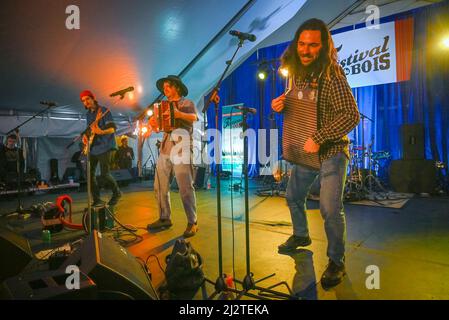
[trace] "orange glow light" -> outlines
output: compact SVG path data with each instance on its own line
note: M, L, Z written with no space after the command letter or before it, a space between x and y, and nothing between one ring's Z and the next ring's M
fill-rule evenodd
M286 77L288 76L288 72L289 73L287 68L280 68L279 70L282 75L282 76Z
M444 48L449 49L449 36L447 36L447 37L443 39L442 44Z

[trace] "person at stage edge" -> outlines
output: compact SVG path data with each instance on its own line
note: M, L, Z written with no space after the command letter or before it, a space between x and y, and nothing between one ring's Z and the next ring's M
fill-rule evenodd
M320 166L319 170L313 170L305 166L294 164L288 184L286 198L293 224L293 235L289 237L287 241L278 247L279 253L288 253L311 244L306 215L306 200L308 192L315 179L319 176L320 182L320 211L324 221L324 226L328 242L327 251L329 262L321 278L321 283L324 288L332 287L341 282L345 274L345 255L346 223L343 205L343 195L349 156L349 141L347 134L359 123L359 114L357 106L344 72L337 62L337 52L334 46L329 30L323 21L316 19L310 19L302 24L297 30L293 40L282 56L282 66L288 68L291 79L292 86L298 89L315 89L317 94L314 106L317 115L316 132L304 143L303 150L306 154L318 153ZM276 112L282 112L286 103L286 92L272 101L272 109ZM296 98L300 106L301 93ZM308 123L298 123L298 126L304 126Z
M175 144L169 132L165 132L163 138L160 148L160 154L156 166L156 171L154 184L155 196L157 201L160 219L148 225L148 230L154 230L172 227L171 217L170 188L171 181L174 174L178 185L179 191L188 222L187 227L183 235L186 238L194 236L198 230L196 207L196 200L193 177L193 163L175 163L171 158L171 153L172 149ZM168 102L175 104L174 113L174 117L179 125L176 127L187 130L190 136L190 144L192 141L193 127L193 123L198 120L197 112L194 103L190 100L185 98L188 93L188 89L178 76L171 75L160 79L156 83L157 89L166 96ZM149 119L151 127L155 128L157 124L154 116ZM190 152L190 159L192 159L192 148L189 148ZM163 115L168 117L168 111Z
M21 176L23 175L24 164L24 160L22 150L17 148L16 144L18 140L16 134L11 134L7 136L6 145L0 145L0 181L8 182L12 176L16 182L17 176L17 155L19 155L20 160L19 165Z
M132 148L128 146L128 136L127 138L126 136L121 138L121 144L118 149L115 155L115 158L117 166L121 169L128 169L128 170L132 168L132 162L134 159L134 153Z
M93 206L102 206L106 203L100 198L100 191L95 174L98 163L100 164L100 176L103 182L112 189L112 196L108 204L112 206L117 204L122 195L116 182L110 172L111 155L113 150L116 150L115 133L116 127L111 112L106 112L110 109L99 105L91 91L85 90L80 93L80 98L84 106L87 110L86 117L87 123L87 127L91 126L91 133L95 135L90 150L90 172L92 188ZM89 136L83 135L83 142L86 146L88 137ZM105 116L100 118L100 114ZM99 120L93 124L98 118Z

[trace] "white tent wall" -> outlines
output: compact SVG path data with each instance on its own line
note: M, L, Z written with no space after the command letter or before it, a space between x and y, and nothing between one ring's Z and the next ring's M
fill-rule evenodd
M61 180L67 168L71 167L75 167L75 163L71 162L72 155L79 150L78 143L73 144L69 149L65 148L70 144L73 139L69 138L42 137L37 139L37 161L36 165L40 172L43 179L48 181L51 177L50 163L50 159L58 159L58 175ZM144 144L143 153L143 162L149 157L150 153L149 145L151 145L151 149L157 160L156 139L158 138L152 138L149 142ZM133 161L133 167L137 167L137 139L129 138L128 141L129 146L134 150L135 158ZM147 167L150 167L152 161L148 161ZM98 175L100 173L98 165L97 170ZM28 166L33 167L31 163Z
M45 117L38 117L28 122L20 128L20 135L23 137L75 137L86 128L86 121L83 119L56 118L43 116ZM30 118L29 116L0 116L0 134L5 134L10 130L21 124Z
M66 148L73 140L77 136L86 129L86 120L80 117L69 117L65 118L45 115L34 118L20 128L20 136L27 139L28 143L32 142L35 146L36 155L34 159L27 159L26 168L35 168L39 169L42 179L49 180L51 175L50 166L50 159L58 159L58 175L61 180L67 167L75 167L75 164L71 162L72 155L79 149L78 142L74 143L69 149ZM4 136L11 130L31 118L32 116L22 115L4 115L0 116L0 135ZM125 121L116 121L117 129L118 133L129 133L131 130L129 123ZM134 149L136 157L133 164L134 167L137 162L137 143L132 144L134 139L129 139L130 146ZM5 139L2 139L3 144Z
M157 140L162 141L162 133L157 133L159 134L152 134L148 140L147 138L143 145L142 154L142 166L148 168L152 168L152 167L156 162L158 158L158 151L156 146ZM137 150L137 144L136 142L136 146L134 150ZM136 156L137 158L137 154L136 152Z
M58 159L58 170L59 178L62 179L66 169L69 167L75 167L75 164L70 161L73 155L78 149L78 143L73 144L68 150L66 147L72 140L71 138L64 138L42 137L37 139L37 166L41 173L42 179L49 180L51 176L50 167L50 159ZM153 135L144 143L143 150L143 165L146 161L146 167L151 168L152 164L157 161L158 155L156 144L157 140L162 140L162 134L156 134L158 135ZM128 138L128 144L134 151L135 158L132 163L132 167L136 167L138 158L137 153L137 138ZM97 174L99 174L99 166L97 169Z
M74 144L68 149L66 148L69 143L73 140L69 138L42 137L37 139L37 167L41 174L41 178L48 181L51 177L50 163L50 159L58 159L58 175L61 180L67 167L75 167L75 164L71 162L71 158L74 153L79 150L78 144Z

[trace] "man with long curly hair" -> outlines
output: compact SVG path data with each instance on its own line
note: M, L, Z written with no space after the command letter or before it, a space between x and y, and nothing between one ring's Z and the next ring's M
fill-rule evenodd
M272 101L272 109L276 112L284 112L283 156L294 164L288 184L286 197L293 224L293 235L284 243L279 246L279 253L287 253L311 244L305 210L307 194L315 179L320 178L320 208L328 241L327 253L329 263L321 278L322 287L331 287L340 283L345 274L345 250L346 224L343 206L343 195L349 156L349 141L347 134L359 123L359 112L344 72L337 62L337 54L329 30L322 20L312 19L303 23L298 29L292 42L283 54L282 63L289 71L289 90Z

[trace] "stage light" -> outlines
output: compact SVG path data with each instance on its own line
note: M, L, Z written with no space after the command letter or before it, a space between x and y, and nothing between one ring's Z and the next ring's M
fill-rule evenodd
M137 87L137 91L140 95L143 91L143 89L141 85L138 85Z
M151 117L153 114L153 110L152 109L148 109L146 113L148 117Z
M267 75L265 71L259 71L258 74L258 78L261 80L265 80L267 77Z
M287 68L280 68L279 71L283 77L288 77L288 75L289 73Z
M442 42L443 47L447 49L449 49L449 36L448 36L444 38Z
M148 132L148 128L145 126L144 125L141 129L142 136L143 135L144 135Z

